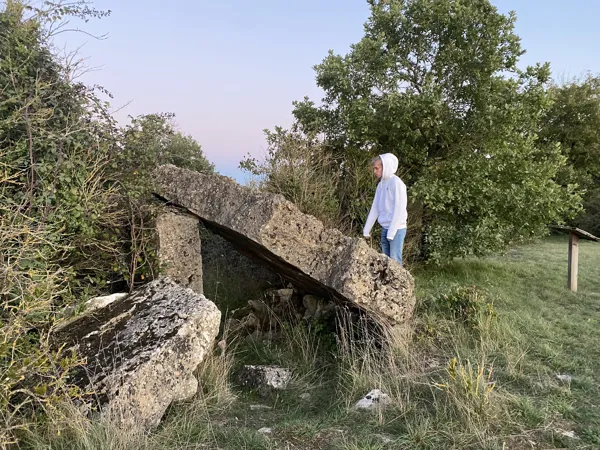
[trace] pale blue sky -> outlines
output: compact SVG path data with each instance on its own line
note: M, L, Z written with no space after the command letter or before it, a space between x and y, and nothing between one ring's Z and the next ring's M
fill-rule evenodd
M98 34L108 33L107 40L97 41L80 34L62 34L58 42L72 48L85 44L79 52L88 58L87 65L100 69L86 74L82 78L87 84L100 84L113 93L112 105L115 109L132 102L116 114L122 122L130 115L158 112L174 112L179 130L193 136L202 146L207 157L215 163L219 172L243 180L243 176L236 167L246 152L260 158L265 149L263 129L291 123L292 101L308 96L320 101L321 93L315 84L312 66L320 62L330 49L343 55L363 34L363 25L370 14L366 0L173 0L169 2L157 0L95 0L97 9L112 9L111 16L84 24L84 30ZM527 52L521 60L521 66L549 61L555 77L580 75L586 71L600 74L600 0L491 0L501 12L516 11L518 19L516 29Z

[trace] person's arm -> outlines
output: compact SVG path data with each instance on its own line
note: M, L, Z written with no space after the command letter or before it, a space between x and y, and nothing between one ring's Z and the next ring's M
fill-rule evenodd
M406 208L407 202L407 193L405 184L398 180L394 185L394 207L391 224L388 229L387 238L389 240L393 240L397 231L400 227L402 220L403 220L402 213Z
M363 230L363 237L370 237L370 233L373 226L379 215L378 209L376 203L377 193L376 193L368 216Z

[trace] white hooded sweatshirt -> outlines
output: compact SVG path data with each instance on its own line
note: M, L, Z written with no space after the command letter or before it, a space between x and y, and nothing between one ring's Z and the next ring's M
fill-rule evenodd
M387 240L393 240L398 230L407 227L407 193L405 184L395 173L398 167L398 160L396 156L390 153L380 155L382 163L382 176L377 188L370 212L368 216L364 227L363 234L366 238L370 236L370 232L376 220L377 220L382 227L388 230L387 235Z

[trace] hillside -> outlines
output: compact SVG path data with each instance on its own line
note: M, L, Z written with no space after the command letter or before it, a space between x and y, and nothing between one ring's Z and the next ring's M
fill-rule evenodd
M457 260L443 269L414 268L418 297L417 326L409 348L396 347L387 354L372 347L360 348L344 338L336 345L330 335L301 327L285 328L277 339L243 340L230 344L225 356L218 351L200 367L198 376L204 388L194 400L171 408L163 425L152 436L125 436L98 422L89 423L72 412L29 437L31 448L76 449L124 448L155 449L230 448L267 449L500 448L598 448L600 444L600 325L600 245L583 241L580 250L579 292L575 295L566 289L567 239L562 235L510 250L508 254L483 260ZM237 366L243 362L280 364L293 370L295 376L289 388L263 398L230 382ZM352 407L365 393L377 387L392 397L390 406L372 411L357 411ZM227 301L227 292L221 289L219 301Z

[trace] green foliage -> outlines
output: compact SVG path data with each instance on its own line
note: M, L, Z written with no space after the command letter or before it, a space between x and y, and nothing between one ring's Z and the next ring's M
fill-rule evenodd
M92 251L105 247L106 231L117 225L119 212L115 211L114 189L102 183L115 133L114 121L105 112L106 107L91 90L81 84L70 82L68 72L51 53L45 40L45 31L39 20L25 20L25 8L19 2L9 2L4 12L0 13L2 36L0 40L0 53L8 56L0 61L0 85L5 86L0 103L0 137L3 175L0 186L0 196L5 204L15 208L14 212L20 212L51 227L57 234L52 237L63 244L62 250L53 255L54 262L68 261L74 272L83 275L76 280L83 288L90 282L103 282L87 276L99 268L115 264L116 254L102 251L100 258L90 258ZM54 11L61 17L61 11Z
M446 392L453 407L457 408L459 417L463 417L467 425L474 415L478 418L489 418L490 410L493 403L491 398L496 384L493 380L493 371L492 367L488 367L483 363L478 363L475 368L470 361L462 362L455 357L450 360L446 369L446 381L435 385Z
M577 226L597 236L600 236L600 184L599 184L589 190L584 197L584 212L575 218L572 224Z
M553 143L558 141L561 145L561 151L568 159L570 165L574 172L572 180L586 188L600 179L600 78L589 75L583 80L576 79L571 80L561 85L554 85L550 87L549 92L552 97L553 103L544 116L543 127L540 134L542 142Z
M153 200L151 193L153 172L160 164L171 164L197 171L214 171L214 166L205 158L200 145L192 138L176 131L172 123L173 114L149 114L130 119L131 123L118 132L118 144L114 147L111 159L109 176L112 181L119 185L121 195L118 209L126 214L125 226L121 230L122 240L127 243L127 267L118 274L132 287L137 283L143 283L154 278L158 270L154 224L157 204Z
M174 131L164 116L155 115L138 118L124 130L119 129L97 91L75 81L71 67L52 53L51 35L70 15L82 18L101 17L106 14L89 7L87 2L45 2L38 8L10 0L0 11L0 196L0 448L14 440L14 432L23 428L40 407L50 409L62 400L75 398L79 391L69 384L68 375L70 368L81 364L76 355L64 353L50 344L52 330L62 318L76 312L89 297L110 291L115 283L120 291L151 278L156 274L155 247L152 223L154 208L149 196L150 172L156 164L168 162L199 170L213 170L195 140Z
M0 84L3 88L0 98L0 277L0 405L2 424L0 445L5 446L14 436L14 432L27 424L22 419L40 407L52 408L60 399L77 397L78 391L68 384L68 370L80 363L75 355L65 354L49 345L49 335L53 327L66 310L104 287L110 267L119 265L120 257L113 228L118 226L121 215L115 208L115 187L105 183L105 173L114 139L114 123L105 112L105 106L91 90L70 80L68 71L53 55L48 44L48 29L43 25L61 20L66 13L81 11L85 4L73 4L65 10L57 5L49 5L47 10L33 10L11 0L0 13Z
M130 119L131 123L123 130L121 141L122 150L117 153L113 165L116 176L125 184L130 195L135 196L148 195L153 171L157 166L164 164L172 164L201 172L214 171L214 166L205 158L200 145L191 137L176 131L172 123L173 114L149 114Z
M268 146L266 160L261 162L249 156L240 163L240 167L258 178L260 187L268 191L281 194L294 203L305 213L316 216L327 224L333 226L340 225L340 207L338 195L338 190L340 171L336 167L334 159L330 156L322 144L316 138L309 138L297 131L287 130L277 127L274 132L265 131Z
M495 313L492 302L487 299L487 295L484 290L479 289L475 286L467 286L455 285L443 293L431 298L428 303L433 310L451 319L460 321L470 327L476 328L481 322L481 319L485 316L494 317Z
M0 209L0 449L15 441L15 433L26 428L28 424L26 418L38 410L52 411L56 405L66 398L78 398L80 393L78 388L70 384L68 377L70 370L83 364L77 355L65 349L53 347L49 340L49 332L57 322L62 305L78 302L73 293L73 267L61 267L56 261L56 255L71 254L70 244L61 242L60 233L52 224L45 224L24 214L16 206L1 204Z
M554 102L544 117L543 126L540 133L541 141L549 143L559 142L562 154L568 159L568 167L560 173L559 182L566 184L577 184L587 191L583 198L583 211L570 223L596 234L600 234L600 222L599 218L600 194L600 77L588 75L583 79L575 79L568 81L561 85L552 85L549 91Z
M409 216L414 222L407 239L418 241L419 255L433 262L442 262L456 256L481 255L505 249L510 243L547 233L546 224L573 214L580 199L572 186L562 186L554 181L558 172L567 162L556 145L538 145L537 135L542 115L551 102L546 90L550 73L548 64L519 70L516 63L523 52L514 29L515 15L501 15L488 0L370 0L371 15L365 26L365 36L344 56L331 53L315 67L317 85L326 92L321 106L308 99L296 103L293 111L298 129L310 136L319 135L335 164L338 185L337 194L343 220L356 229L363 224L376 185L365 176L370 158L385 151L395 153L400 159L400 176L409 186Z

